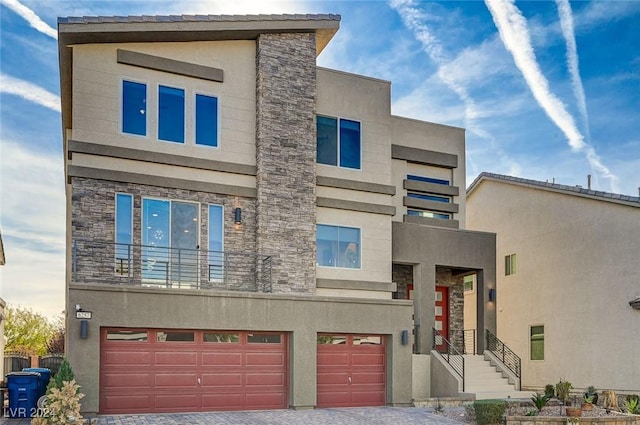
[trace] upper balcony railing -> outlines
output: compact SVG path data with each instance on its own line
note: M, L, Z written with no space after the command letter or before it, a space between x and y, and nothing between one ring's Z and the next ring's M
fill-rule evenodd
M111 242L79 240L74 240L72 256L72 279L73 283L131 285L149 287L194 289L215 289L260 292L271 292L271 256L253 253L245 253L161 247L146 245L118 244Z

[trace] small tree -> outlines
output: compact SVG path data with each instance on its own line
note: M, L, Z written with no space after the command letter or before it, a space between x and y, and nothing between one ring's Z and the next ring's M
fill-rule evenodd
M75 377L72 368L70 364L66 358L64 358L56 374L50 381L48 385L47 393L50 393L53 388L60 390L64 387L64 382L70 382L75 380Z
M47 351L47 344L54 332L54 325L46 318L42 315L33 311L28 308L6 306L4 313L6 318L4 334L6 338L5 350L10 351L20 351L32 355L44 355Z
M80 413L81 407L80 400L85 395L79 392L80 386L73 380L69 381L65 381L62 388L50 388L46 396L47 398L46 408L47 412L46 416L32 418L31 425L44 425L55 424L66 425L82 423L82 417Z

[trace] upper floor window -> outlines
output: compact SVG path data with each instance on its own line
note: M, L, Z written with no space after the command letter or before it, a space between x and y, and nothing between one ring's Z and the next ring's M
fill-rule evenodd
M505 256L505 275L512 275L516 273L516 254L513 254Z
M147 88L146 84L129 81L124 80L122 87L122 132L137 135L146 136L147 113Z
M164 86L160 85L158 92L158 139L171 142L184 143L185 139L185 91L182 89Z
M426 210L416 209L407 209L407 215L424 217L440 219L449 220L451 219L451 214L447 213Z
M361 126L360 122L341 118L336 118L321 116L317 116L317 162L321 164L331 165L354 169L361 169Z
M449 180L427 177L415 175L407 175L407 180L421 181L424 182L438 184L445 185L449 185L450 181Z
M407 196L413 198L425 200L438 202L449 203L451 202L451 198L446 196L427 194L428 193L409 192L408 191Z
M538 326L530 326L530 360L544 360L544 328L543 324Z
M360 229L348 227L317 224L317 265L327 267L360 268L361 263L360 234Z
M195 143L199 145L203 145L215 147L218 146L218 100L216 97L208 96L200 94L196 94L195 99L196 108L195 125L196 129L195 136Z

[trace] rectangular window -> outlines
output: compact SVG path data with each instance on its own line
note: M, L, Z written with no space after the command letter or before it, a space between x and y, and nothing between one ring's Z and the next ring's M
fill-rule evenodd
M274 344L281 344L281 334L248 334L248 343Z
M215 97L196 94L196 106L195 123L196 129L195 140L195 144L215 147L218 146L218 99Z
M360 268L361 264L360 241L360 229L356 228L317 224L317 265L327 267Z
M203 335L203 342L210 343L239 343L240 339L239 338L239 334L235 333L213 333L205 332Z
M449 203L451 202L451 198L450 197L435 195L428 194L424 193L409 192L408 191L407 196L413 198L425 200L445 203Z
M124 80L122 86L122 132L125 133L144 136L146 135L147 97L147 88L146 84L133 82Z
M463 281L464 291L467 292L472 292L474 289L474 275L470 275L468 276L464 276Z
M115 219L115 246L116 274L121 275L128 275L130 263L133 226L133 199L132 195L119 193L116 194Z
M156 335L156 342L195 342L195 336L194 332L184 331L158 331Z
M342 167L344 168L361 169L361 124L356 121L340 118L341 119L321 116L317 116L317 163Z
M505 256L505 275L512 275L516 273L516 254L513 254Z
M433 218L440 219L449 220L451 219L451 215L447 213L445 213L423 210L407 210L407 214L411 216L417 216Z
M185 91L182 89L164 86L159 86L158 101L158 139L171 142L184 143L185 135Z
M222 205L209 205L208 237L209 249L208 259L209 275L209 280L219 281L223 280L224 274L223 276L224 271L223 267L224 263L223 248L224 238L223 218L224 210Z
M544 360L544 326L530 326L530 360Z
M424 182L438 184L444 185L448 185L450 184L449 180L440 179L428 177L413 175L407 175L407 180L421 181Z
M144 342L148 340L148 335L147 331L141 330L108 330L106 336L106 340L119 341L133 341Z

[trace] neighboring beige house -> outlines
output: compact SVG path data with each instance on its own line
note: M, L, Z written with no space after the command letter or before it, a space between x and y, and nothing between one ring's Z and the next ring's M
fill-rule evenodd
M487 296L495 281L495 234L465 231L465 130L391 115L391 82L317 67L316 59L339 28L339 15L206 16L183 16L59 18L58 25L67 209L67 354L84 392L83 409L88 412L121 413L389 405L408 406L417 398L458 394L465 386L433 348L447 349L446 338L463 350L463 276L475 275L477 287L477 333L495 332L495 312ZM478 338L476 348L482 352L485 338Z
M497 233L497 335L522 357L522 387L539 388L556 383L561 379L570 381L578 390L593 384L598 390L611 389L636 393L640 392L640 231L640 198L570 186L487 173L482 173L467 189L467 224L469 228Z

